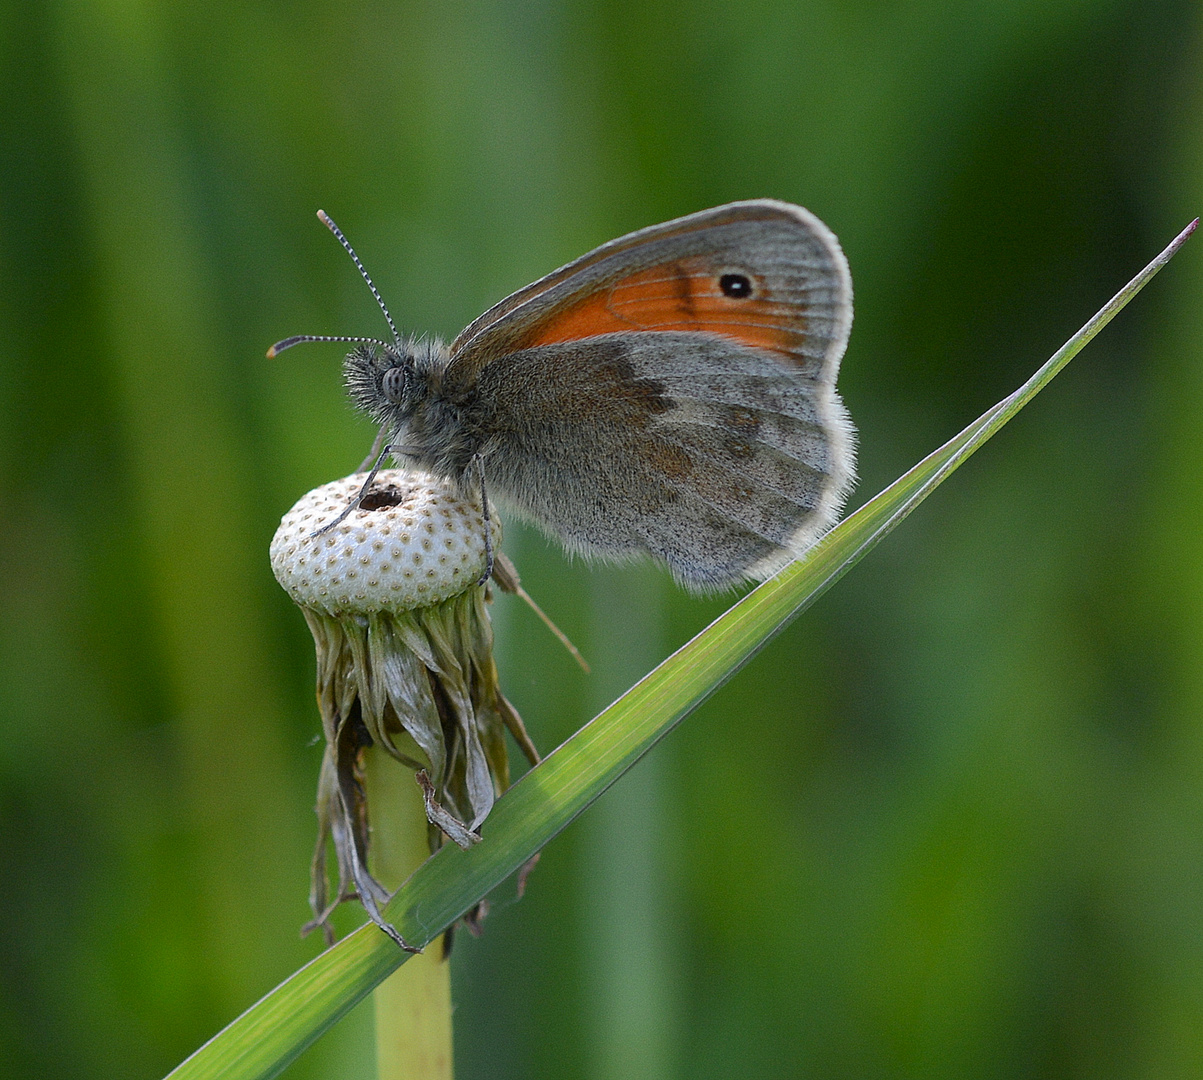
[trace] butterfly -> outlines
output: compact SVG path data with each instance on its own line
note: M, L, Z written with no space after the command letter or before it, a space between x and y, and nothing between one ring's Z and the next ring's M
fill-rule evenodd
M471 498L486 493L556 538L568 551L615 561L648 554L664 562L680 585L698 592L766 578L808 549L835 522L854 478L855 432L835 386L852 319L852 290L848 264L834 234L802 206L764 199L730 203L642 229L605 244L495 304L450 343L398 334L387 309L351 246L324 212L318 214L350 253L384 312L394 340L304 335L278 342L269 355L304 340L357 342L343 364L352 401L377 422L394 457L454 481Z

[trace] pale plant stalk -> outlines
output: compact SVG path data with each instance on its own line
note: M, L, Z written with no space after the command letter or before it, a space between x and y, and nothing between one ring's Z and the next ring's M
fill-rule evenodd
M450 962L443 957L443 940L440 936L430 943L421 955L414 956L374 990L377 1080L453 1080ZM420 790L410 773L378 748L372 747L365 753L365 780L371 815L371 869L375 878L394 890L430 855L427 824Z

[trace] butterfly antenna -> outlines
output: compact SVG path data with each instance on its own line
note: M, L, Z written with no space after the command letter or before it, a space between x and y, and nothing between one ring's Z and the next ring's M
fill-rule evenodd
M394 341L400 347L401 340L395 325L384 301L355 251L340 229L324 211L319 209L316 216L334 235L350 256L377 302L384 316L393 335Z
M313 342L338 342L375 344L387 349L392 347L387 343L377 339L365 337L349 336L314 335L296 335L277 342L267 350L267 358L274 358L286 349L298 344Z

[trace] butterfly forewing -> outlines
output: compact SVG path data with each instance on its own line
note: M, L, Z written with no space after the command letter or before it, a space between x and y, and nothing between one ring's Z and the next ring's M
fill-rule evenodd
M773 349L803 366L813 376L822 377L825 362L839 363L851 322L851 285L847 264L835 238L823 224L802 208L767 200L727 205L640 231L606 244L501 302L466 329L452 345L452 368L468 375L497 356L523 348L632 330L658 331L675 330L719 333L755 347Z
M484 451L491 489L575 551L617 559L646 551L665 560L681 583L703 590L769 574L810 544L834 519L852 476L851 428L830 384L803 376L768 349L754 349L711 333L627 332L528 348L499 358L482 370L477 393L489 412L493 434Z

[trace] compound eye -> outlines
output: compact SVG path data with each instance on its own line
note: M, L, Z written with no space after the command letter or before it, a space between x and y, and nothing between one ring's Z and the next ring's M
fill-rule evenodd
M382 391L386 398L393 402L400 402L404 396L407 384L407 376L406 369L402 366L394 366L385 371L382 378Z

